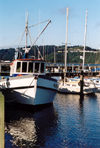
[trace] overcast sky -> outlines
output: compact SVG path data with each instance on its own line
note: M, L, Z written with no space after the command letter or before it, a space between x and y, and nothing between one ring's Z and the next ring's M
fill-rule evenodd
M72 47L74 45L84 45L85 20L86 14L86 9L88 10L87 15L88 15L87 24L87 28L86 45L95 48L99 49L100 47L100 0L0 0L0 48L5 47L9 47L17 45L19 45L22 36L25 28L25 25L27 10L29 15L28 20L29 26L30 26L49 19L52 21L36 43L38 45L62 45L62 42L65 43L66 31L66 8L69 7L68 29L68 43L71 43ZM32 42L33 42L48 22L44 22L46 23L30 28L30 30L32 38ZM24 45L25 40L24 37L20 45ZM30 45L30 41L28 38L29 43Z

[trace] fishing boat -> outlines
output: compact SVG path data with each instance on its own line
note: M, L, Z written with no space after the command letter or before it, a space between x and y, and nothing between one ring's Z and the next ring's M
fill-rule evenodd
M29 54L29 50L27 47L27 36L29 32L28 27L28 14L25 28L26 35L26 39L25 52L22 56L19 49L16 50L15 55L15 60L13 60L10 66L10 77L6 79L6 78L0 80L0 89L2 92L5 98L5 102L10 102L27 105L34 105L32 106L40 105L49 104L53 103L55 97L58 89L58 84L56 79L50 78L46 76L46 62L42 59L30 58L28 52ZM41 33L41 35L50 22L49 20L49 22L46 26Z

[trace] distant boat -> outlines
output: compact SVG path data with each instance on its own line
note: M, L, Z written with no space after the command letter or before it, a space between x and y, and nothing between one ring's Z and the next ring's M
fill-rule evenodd
M61 81L58 89L58 92L62 93L71 94L80 94L80 79L72 79L64 83L62 82L64 81ZM85 83L84 81L83 92L84 95L96 93L97 91L97 90L96 86L92 83Z
M93 78L85 78L84 81L88 83L93 83L97 89L97 92L100 92L100 78L95 78L91 77Z
M19 50L20 49L16 50L15 57L15 59L10 66L10 77L6 79L6 78L0 80L0 84L1 90L5 98L6 103L7 102L10 102L27 105L34 105L32 106L48 104L54 103L53 102L57 92L58 86L57 80L50 78L45 75L46 71L46 64L44 60L38 59L29 58L28 55L29 49L27 48L27 44L28 26L28 14L27 17L26 26L25 28L26 36L26 40L25 51L24 56L22 56ZM41 33L41 35L50 22L50 20L48 23Z
M67 23L66 28L66 36L65 51L65 69L64 80L59 81L58 93L59 92L60 93L75 94L80 94L80 78L75 80L76 79L69 79L69 81L67 77L66 79L66 73L67 69L66 65L67 53L67 35L68 21L68 12L69 8L67 8L67 21L66 25ZM88 83L88 84L84 82L83 89L83 94L85 94L96 93L97 89L94 84L92 84ZM83 56L83 70L84 68L84 64L85 54ZM85 50L85 46L84 49ZM83 52L85 53L85 51ZM66 81L67 79L67 83Z

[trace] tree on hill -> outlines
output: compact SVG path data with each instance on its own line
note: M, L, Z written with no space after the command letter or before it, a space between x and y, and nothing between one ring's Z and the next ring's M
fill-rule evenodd
M65 45L59 46L51 45L39 46L35 45L33 46L32 46L30 51L29 52L29 56L35 56L35 58L38 58L38 52L37 48L39 49L42 56L44 56L44 59L47 61L45 62L49 62L53 63L54 61L54 49L55 47L56 57L56 63L64 63L64 57ZM82 54L84 53L79 51L82 50L83 52L84 47L82 46L76 45L78 46L68 46L67 61L67 63L82 63L82 59L80 59L80 56L84 55ZM91 47L86 46L86 51L93 51L91 52L86 52L85 55L85 63L92 63L92 64L96 63L100 63L100 52L98 50L90 48ZM0 52L0 60L8 60L12 61L14 57L15 53L15 49L13 48L9 48L11 49L1 49ZM20 51L23 53L24 53L24 52L21 47ZM98 53L94 53L94 51L98 51ZM74 52L71 52L72 51Z

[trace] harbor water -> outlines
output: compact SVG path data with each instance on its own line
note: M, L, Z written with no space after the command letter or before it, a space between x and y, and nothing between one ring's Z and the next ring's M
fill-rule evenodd
M20 108L12 109L5 108L5 148L32 148L36 147L43 148L96 148L100 147L100 94L96 93L95 95L84 96L84 98L82 98L78 95L57 94L55 99L53 105L43 108L40 110L34 111L24 110Z

